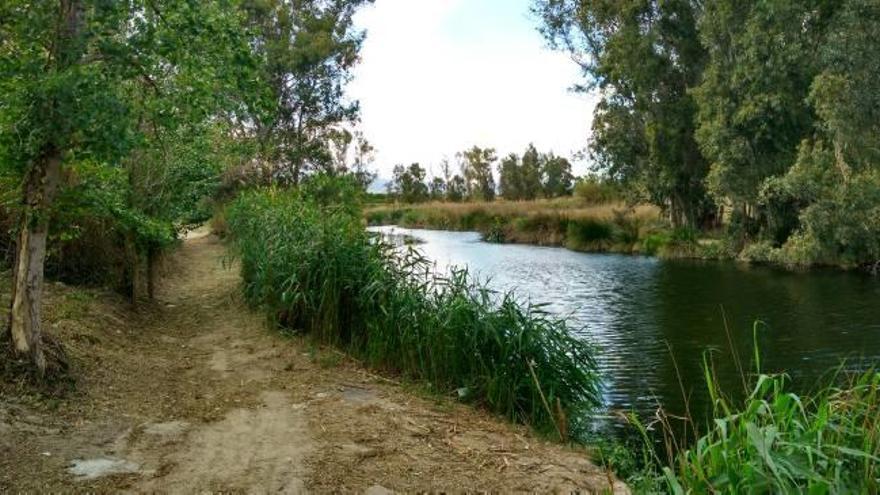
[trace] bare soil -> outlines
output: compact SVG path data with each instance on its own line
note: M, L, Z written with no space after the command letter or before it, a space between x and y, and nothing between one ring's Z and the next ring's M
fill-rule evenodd
M239 295L237 268L224 266L225 246L204 231L190 237L168 261L156 302L134 309L115 294L49 284L46 296L46 329L67 346L77 383L61 397L46 394L19 380L0 384L0 492L203 492L207 491L303 493L344 492L371 493L443 491L626 493L626 487L589 461L587 453L540 439L527 430L446 398L433 398L370 371L332 349L315 348L308 340L268 330L261 316L245 307Z

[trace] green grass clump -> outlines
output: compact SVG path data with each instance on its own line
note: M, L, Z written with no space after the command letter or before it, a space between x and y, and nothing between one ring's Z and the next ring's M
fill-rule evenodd
M336 345L373 366L428 384L436 392L452 394L510 418L565 437L574 432L587 411L599 403L598 379L591 346L571 336L564 321L549 316L539 306L521 303L511 294L495 294L463 271L453 271L441 276L432 271L428 262L412 249L404 253L370 237L364 230L358 206L342 200L319 201L307 192L268 190L243 193L230 207L227 218L235 253L240 258L245 294L249 302L265 310L273 324L308 332L320 342Z
M694 493L799 493L822 494L877 493L880 488L880 372L871 371L850 375L837 374L830 385L809 394L799 395L789 391L789 380L784 374L768 375L760 372L760 357L756 346L755 353L757 373L750 383L744 376L745 400L735 401L723 394L708 362L704 366L707 384L714 406L714 414L703 432L694 443L677 443L667 421L660 421L664 426L667 464L655 459L663 474L657 480L665 485L668 491L675 494ZM646 427L633 419L650 445ZM641 472L657 472L654 468Z
M724 399L716 399L717 409L714 427L691 448L680 455L672 466L663 469L670 491L681 493L876 493L880 487L880 419L880 373L870 372L855 378L845 387L830 387L811 397L799 396L787 391L785 376L760 375L752 393L742 407L735 411Z
M606 249L612 239L613 233L613 226L608 222L601 220L589 218L582 219L573 219L568 222L566 236L566 247L575 250L588 250L592 251L596 250L600 251Z

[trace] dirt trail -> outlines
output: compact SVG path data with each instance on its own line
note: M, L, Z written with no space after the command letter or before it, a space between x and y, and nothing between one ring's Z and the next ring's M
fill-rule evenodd
M244 306L238 294L238 272L223 266L224 246L214 237L203 232L191 236L169 261L155 304L133 312L116 296L52 285L47 293L47 326L66 343L79 379L76 391L61 400L47 399L20 385L4 384L0 398L0 491L113 491L186 493L210 491L261 493L462 491L607 492L610 486L608 475L590 463L585 454L537 439L527 431L447 399L430 399L368 371L333 350L316 349L305 340L268 331L261 317ZM614 491L625 492L627 488L616 482Z

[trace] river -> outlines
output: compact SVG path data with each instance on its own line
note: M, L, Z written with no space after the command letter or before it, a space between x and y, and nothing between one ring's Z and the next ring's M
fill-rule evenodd
M660 403L669 413L682 414L688 405L695 419L705 418L710 406L703 376L703 356L710 352L719 381L725 390L735 393L743 391L742 378L731 351L731 343L746 373L754 372L753 329L760 347L762 372L787 372L795 390L806 391L818 384L833 369L844 363L847 369L860 369L880 363L880 280L863 274L821 270L799 273L732 262L666 260L639 256L579 253L560 248L487 243L476 233L377 227L370 230L411 236L422 241L416 247L442 270L452 265L465 267L499 291L513 290L524 299L549 304L548 309L567 318L573 331L597 346L606 409L633 411L648 419Z

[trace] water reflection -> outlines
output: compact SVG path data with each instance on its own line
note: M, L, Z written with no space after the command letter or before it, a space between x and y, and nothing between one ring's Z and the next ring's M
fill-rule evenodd
M610 409L633 409L645 416L653 412L658 402L674 413L684 412L686 395L693 413L700 417L709 407L702 372L703 357L709 351L719 379L728 391L742 390L742 381L732 350L736 352L745 371L753 370L753 322L762 321L757 333L765 371L786 371L800 389L812 386L829 370L847 359L848 368L862 368L880 363L880 280L858 274L827 271L792 273L764 267L749 267L734 263L666 261L645 257L577 253L558 248L484 243L477 233L418 230L378 227L373 230L409 235L424 241L416 247L442 270L450 266L464 266L499 290L511 290L538 303L549 303L548 310L568 317L575 330L600 348L599 365L605 377L605 402Z

